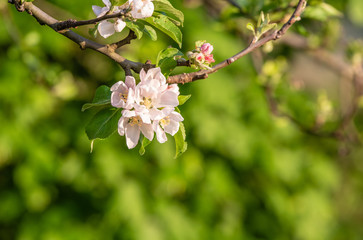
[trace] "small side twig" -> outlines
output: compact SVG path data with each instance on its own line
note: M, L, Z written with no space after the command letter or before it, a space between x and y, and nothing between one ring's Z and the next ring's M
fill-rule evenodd
M256 42L252 41L249 46L240 52L233 56L216 65L210 69L206 70L199 70L201 71L186 74L182 74L171 76L166 81L171 84L174 83L180 83L182 84L192 82L196 80L203 79L207 78L209 74L213 73L227 66L256 49L260 47L269 41L276 40L282 37L287 31L295 22L300 20L300 16L305 9L307 0L300 0L294 12L291 16L289 20L277 31L275 31Z
M132 40L137 39L137 37L134 31L130 30L128 36L121 40L115 43L110 44L109 47L111 49L114 51L119 48L120 48L125 45L128 44L130 44Z
M75 27L93 24L100 22L104 20L115 18L119 18L124 16L128 13L128 9L125 9L117 13L108 14L103 16L88 20L77 20L71 19L63 21L59 21L51 25L51 26L54 30L59 31L66 29L73 28L77 28Z
M55 31L63 35L72 41L76 43L83 49L91 49L103 54L113 60L117 63L126 71L132 70L138 73L142 70L140 69L149 66L139 62L134 62L127 59L122 56L111 49L106 45L97 43L78 34L68 29L66 29L59 31L56 25L60 22L58 20L52 17L42 10L36 6L31 2L25 2L21 4L19 0L11 0L8 2L16 5L20 5L25 8L23 9L37 19L38 22L42 24L51 27ZM104 19L114 17L114 15L108 15ZM103 19L104 18L98 18L97 20Z

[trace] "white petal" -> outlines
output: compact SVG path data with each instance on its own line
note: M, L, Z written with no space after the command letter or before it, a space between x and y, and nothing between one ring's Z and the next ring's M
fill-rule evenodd
M154 137L154 133L152 124L142 124L142 126L140 128L141 131L145 137L151 141L152 141L153 137Z
M140 73L139 77L140 75L140 78L141 82L145 80L146 80L146 75L147 75L144 69L141 69Z
M176 84L170 84L172 85L168 85L168 90L172 91L178 94L179 95L180 94L178 85Z
M125 22L120 19L117 19L114 25L115 30L116 32L120 32L125 28L126 24Z
M123 110L122 112L122 116L128 118L136 116L136 115L135 111Z
M144 6L141 11L143 13L141 13L143 17L144 18L151 17L154 11L154 6L152 2L147 3L149 4L144 5Z
M149 113L140 113L139 115L141 119L143 122L143 123L150 124L151 124L151 121Z
M125 94L128 92L128 88L124 82L122 81L120 81L116 83L111 87L112 94L111 95L111 105L118 108L123 108L125 107L125 103L123 99L121 99L120 94Z
M150 69L147 73L146 79L157 79L160 83L160 85L164 85L166 83L166 79L164 75L161 72L161 70L159 66L158 68L154 68Z
M102 12L102 7L94 5L92 5L92 9L96 16L98 17Z
M171 120L179 122L183 121L184 119L181 115L180 113L173 111L175 112L172 112L169 116Z
M164 127L165 132L166 132L173 136L178 132L179 128L179 122L174 121L170 121L170 123Z
M171 91L166 91L160 95L158 99L158 103L156 107L175 107L179 105L178 99L178 95L175 92Z
M133 148L137 145L140 135L140 130L138 126L136 125L132 126L128 124L126 126L125 133L126 139L126 143L129 149Z
M162 111L155 108L153 108L149 110L149 112L151 120L160 120L166 116L167 115L164 115Z
M129 88L133 88L134 89L136 85L135 82L135 78L132 76L126 76L125 83Z
M122 117L119 119L118 126L118 132L120 136L124 136L125 134L125 123L129 120L124 118L125 117Z
M111 2L108 0L102 0L105 5L109 8L111 7Z
M163 115L163 118L165 118L165 117L170 115L174 110L174 108L172 107L166 107L161 110Z
M135 99L135 94L133 90L133 89L130 88L129 91L127 98L127 102L126 103L124 107L123 105L123 108L128 109L132 109L134 107Z
M159 125L158 123L156 126L156 129L155 129L157 140L161 143L163 143L167 141L167 138L165 133Z
M107 21L103 21L101 22L100 22L98 26L98 30L100 34L102 37L107 38L115 33L115 31L114 24Z

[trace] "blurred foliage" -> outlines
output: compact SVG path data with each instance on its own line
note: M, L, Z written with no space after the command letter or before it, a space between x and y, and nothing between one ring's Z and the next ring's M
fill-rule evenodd
M91 101L96 88L102 85L111 85L124 77L124 73L112 61L90 50L81 51L77 45L46 27L42 27L28 14L16 12L13 6L1 0L0 8L0 239L36 240L121 239L179 240L224 239L272 239L276 240L293 239L309 240L336 239L362 239L363 202L363 146L326 138L312 136L301 131L297 125L285 118L273 116L269 109L263 85L268 83L273 87L281 109L291 114L305 126L312 126L320 113L324 113L322 124L334 125L337 107L342 105L346 96L338 93L341 83L332 73L317 64L302 51L278 44L263 57L262 70L256 69L251 55L212 75L208 79L181 86L182 94L193 94L189 101L181 107L187 133L188 151L178 159L173 159L175 151L172 138L165 144L151 143L144 156L140 156L137 149L126 150L125 139L115 134L105 141L95 141L92 154L84 128L93 114L80 111L83 104ZM185 14L183 52L192 49L196 40L207 40L213 44L216 61L221 61L241 50L247 44L240 37L248 31L245 27L250 18L236 15L233 19L222 17L228 12L235 11L235 7L228 7L227 1L221 1L220 16L213 7L201 1L177 1L172 3ZM362 0L328 1L344 17L328 16L322 23L312 18L304 19L293 28L318 46L324 45L336 51L341 51L340 43L362 37ZM82 19L92 18L91 4L101 5L101 1L39 0L36 4L59 19L75 18ZM172 40L160 33L157 43L144 38L121 50L126 58L144 62L149 59L155 63L158 52L170 45L176 47ZM237 0L236 2L257 19L260 11L288 5L289 1ZM363 132L363 114L360 110L355 119L355 127ZM88 36L88 27L76 29L78 33ZM124 36L127 32L111 37L110 42ZM278 13L270 18L276 21Z

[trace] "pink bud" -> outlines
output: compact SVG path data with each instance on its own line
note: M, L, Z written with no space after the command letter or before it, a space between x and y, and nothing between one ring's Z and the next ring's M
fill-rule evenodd
M205 57L202 53L198 53L200 54L197 54L195 58L196 58L196 61L200 63L204 63L205 59Z
M211 54L212 50L213 52L213 47L212 45L208 43L204 43L201 47L200 49L201 51L204 55L208 55Z
M213 54L210 54L205 56L205 60L207 63L211 63L215 62L214 57L213 59Z

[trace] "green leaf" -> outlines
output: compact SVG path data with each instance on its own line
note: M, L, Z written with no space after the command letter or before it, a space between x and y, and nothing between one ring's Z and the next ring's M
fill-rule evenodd
M142 155L144 155L146 150L145 149L151 142L150 140L145 137L144 136L141 142L141 145L139 150L139 154Z
M179 49L173 48L168 48L159 52L157 59L157 66L161 68L162 73L167 76L169 75L171 71L173 71L177 64L175 57L179 56L183 56L183 53L178 50Z
M117 129L118 122L121 116L121 109L116 109L112 108L112 109L107 108L109 109L104 109L98 112L90 121L86 126L86 133L87 135L90 140L98 139L102 139L106 138L115 132Z
M143 20L147 22L151 25L163 32L173 39L179 45L180 49L182 45L182 33L178 27L171 21L165 16L160 14L156 14L156 16L154 16L144 19Z
M177 158L187 150L187 142L185 141L186 137L184 124L181 121L180 123L179 130L174 136L176 147L176 151L175 158Z
M155 11L164 13L168 16L172 18L178 22L182 25L183 25L184 19L184 15L181 11L176 9L171 5L169 1L165 0L154 0L153 2L155 9Z
M145 30L145 25L139 21L135 22L129 20L125 20L126 24L127 27L133 31L134 31L137 37L137 39L141 39L142 35L143 37L144 28Z
M145 25L143 30L145 34L146 33L151 39L151 40L155 41L157 40L157 36L156 32L154 28L148 25Z
M111 92L109 87L104 85L103 85L96 89L94 98L92 102L93 103L87 103L83 105L81 111L84 111L91 108L96 107L102 107L106 105L110 104L111 100Z
M91 36L95 38L96 38L98 33L97 29L98 27L98 23L94 28L90 28L88 31L90 36Z
M247 29L251 31L255 34L255 28L253 24L252 23L248 23L246 27L247 27Z
M110 1L112 6L119 6L123 4L124 2L125 4L125 0L112 0Z
M192 95L179 95L178 97L179 105L183 105L186 101L188 101L191 96Z
M304 17L310 18L321 21L325 21L330 17L341 17L343 14L332 6L326 3L321 3L314 6L308 6L305 11L304 13Z

